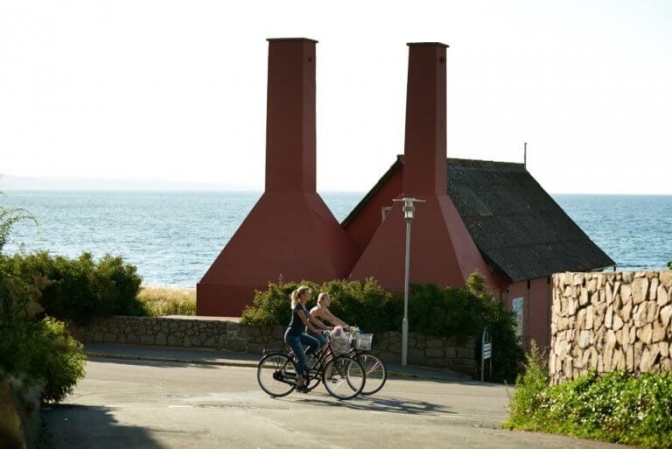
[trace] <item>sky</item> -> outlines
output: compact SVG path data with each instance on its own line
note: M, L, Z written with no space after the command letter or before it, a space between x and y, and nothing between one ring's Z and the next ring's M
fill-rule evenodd
M408 42L436 41L448 44L448 156L453 157L522 162L524 142L528 142L528 170L550 193L672 194L672 1L447 1L379 2L251 1L45 1L3 0L0 4L0 174L0 188L14 177L51 178L93 186L108 186L119 180L143 185L218 186L222 188L262 190L264 181L267 56L269 37L309 37L317 40L317 161L318 191L367 191L403 151Z

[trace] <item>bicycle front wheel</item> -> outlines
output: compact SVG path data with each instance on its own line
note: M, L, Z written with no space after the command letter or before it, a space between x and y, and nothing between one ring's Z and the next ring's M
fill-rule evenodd
M274 397L281 397L289 394L296 388L297 373L296 366L294 362L287 354L278 352L268 354L261 359L258 365L257 376L258 382L263 391Z
M358 360L362 365L366 373L366 381L365 386L361 393L364 395L371 395L376 393L382 389L386 381L387 373L384 363L375 355L368 353L363 353L358 355Z
M324 368L322 375L322 380L329 394L339 399L343 400L352 399L362 392L366 381L366 374L364 368L360 362L352 358L345 356L339 356L329 361Z

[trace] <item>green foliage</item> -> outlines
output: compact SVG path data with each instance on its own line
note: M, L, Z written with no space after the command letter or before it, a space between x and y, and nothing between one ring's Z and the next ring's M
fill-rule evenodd
M82 345L71 337L65 330L64 324L51 318L39 318L44 313L38 302L40 288L44 288L49 283L40 278L35 278L32 283L27 283L19 279L8 276L6 272L0 269L0 347L0 371L24 381L29 385L38 385L42 387L42 402L61 401L72 389L78 380L84 376L84 366L85 358Z
M370 278L364 282L356 281L331 281L322 285L319 291L327 291L332 299L330 310L338 317L350 324L358 326L366 332L380 332L392 330L401 330L401 321L403 314L403 304L399 297L385 290L374 279Z
M672 447L672 395L672 373L668 372L636 376L622 372L614 372L601 377L590 373L575 380L556 386L550 386L546 368L537 357L530 355L527 360L526 373L518 378L515 392L511 398L509 419L503 426L513 429L541 431L621 443L655 449Z
M486 325L490 330L493 341L492 364L493 370L491 380L513 382L519 371L519 366L523 359L523 352L518 345L515 333L515 319L512 313L507 311L503 302L495 298L487 291L484 278L476 272L468 278L466 287L450 287L441 289L434 285L413 285L409 301L409 326L413 329L426 334L453 336L458 342L463 342L470 338L475 339L476 360L480 364L481 337Z
M52 255L45 251L41 251L28 255L0 256L0 269L28 283L35 275L51 280L51 284L44 289L41 302L47 314L65 320L71 320L79 324L86 324L93 316L126 315L144 315L143 310L136 298L140 288L141 278L136 272L135 266L124 263L122 258L108 255L96 262L88 252L75 259Z
M520 420L525 420L537 413L541 405L544 392L548 388L550 381L548 374L547 364L545 363L544 354L539 351L536 342L532 341L530 352L525 355L526 359L525 372L517 377L515 392L510 398L510 412L509 421L505 424L509 428L514 428L520 424Z
M466 287L442 289L434 285L414 284L409 295L409 327L412 332L451 337L462 343L470 339L475 340L476 356L480 362L480 338L485 327L489 326L493 335L493 380L513 381L518 371L518 366L523 354L516 342L514 316L505 310L504 304L490 295L485 288L485 282L482 276L475 274L469 278ZM310 282L270 284L267 290L256 293L253 305L245 310L241 320L241 324L284 325L290 322L291 312L289 295L299 285L308 285L314 293L308 306L312 307L319 292L328 292L332 299L330 310L337 316L350 324L356 324L367 332L400 331L403 315L403 298L385 290L372 278L364 282L354 281L332 281L319 285Z
M672 270L672 262L671 260L668 264L668 268Z
M252 306L246 307L241 317L241 324L272 325L284 325L289 323L291 319L291 307L290 294L300 285L306 285L310 287L312 294L311 300L306 304L309 309L315 305L317 295L320 291L318 285L313 283L304 281L299 283L294 282L284 283L281 278L278 283L269 283L266 291L256 291Z
M37 223L33 215L23 208L15 208L11 209L0 206L0 253L2 253L3 248L7 242L12 228L17 222L27 220Z
M322 292L328 292L332 300L330 309L334 314L352 325L356 325L369 332L377 332L394 329L397 324L393 320L395 315L393 310L399 305L394 303L395 297L381 287L374 280L370 279L364 282L356 281L332 281L319 285L308 281L284 283L280 280L277 284L270 282L267 290L256 292L252 307L248 307L243 313L241 323L246 324L273 325L277 324L284 325L288 324L291 318L291 308L290 293L300 285L306 285L310 287L312 295L307 305L309 309L316 304L317 295Z

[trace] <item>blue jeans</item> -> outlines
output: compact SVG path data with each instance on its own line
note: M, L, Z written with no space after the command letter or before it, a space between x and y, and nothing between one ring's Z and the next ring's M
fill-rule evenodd
M293 335L286 333L285 336L285 340L291 347L297 359L297 373L299 376L303 376L305 372L306 355L310 355L317 351L320 345L317 339L305 334L297 335ZM310 348L304 353L303 347L305 344Z
M320 347L324 346L327 342L327 338L324 336L322 332L316 333L310 332L309 335L314 338L317 339L320 345Z

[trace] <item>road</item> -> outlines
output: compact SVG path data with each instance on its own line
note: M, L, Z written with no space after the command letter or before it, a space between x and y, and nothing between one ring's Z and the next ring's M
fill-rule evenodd
M341 402L329 396L321 385L309 395L295 393L280 399L270 398L258 388L254 368L106 359L90 359L87 363L87 376L63 404L51 406L43 411L46 429L44 446L50 449L135 448L149 449L168 448L416 448L454 447L459 448L607 448L613 445L549 435L506 431L499 428L506 415L507 391L503 386L463 382L391 378L382 391L373 397Z

